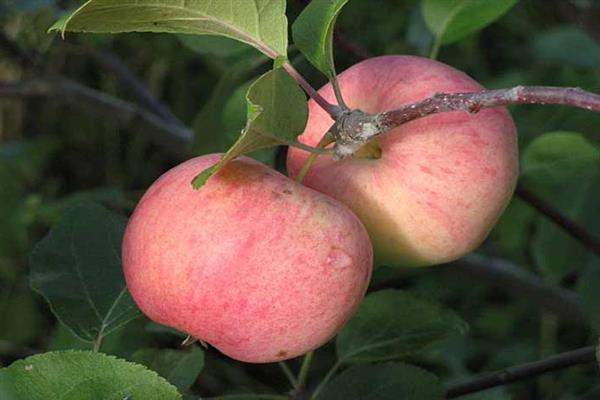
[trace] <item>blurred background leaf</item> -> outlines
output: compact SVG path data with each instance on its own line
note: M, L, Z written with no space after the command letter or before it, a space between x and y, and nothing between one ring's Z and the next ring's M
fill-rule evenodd
M156 372L176 387L181 393L185 393L196 380L204 365L204 353L196 346L192 346L190 351L163 349L141 349L135 352L131 357L132 361L136 362L143 365Z
M440 400L445 398L445 390L434 375L424 370L410 365L398 363L377 364L353 366L340 374L326 386L322 394L316 397L317 399L346 400L358 400L363 399L386 400L400 399L411 400L419 400L423 399Z
M94 204L76 206L67 212L46 237L36 247L31 256L31 286L47 300L58 319L83 340L94 342L98 348L103 338L119 327L140 314L126 287L121 266L121 244L125 223L124 218Z

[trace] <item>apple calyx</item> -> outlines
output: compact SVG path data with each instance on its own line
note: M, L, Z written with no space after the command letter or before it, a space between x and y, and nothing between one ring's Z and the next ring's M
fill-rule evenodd
M353 156L357 150L364 146L370 139L388 130L381 120L380 114L374 114L368 113L359 109L345 111L338 117L334 126L331 131L335 139L334 152L334 159L337 160Z

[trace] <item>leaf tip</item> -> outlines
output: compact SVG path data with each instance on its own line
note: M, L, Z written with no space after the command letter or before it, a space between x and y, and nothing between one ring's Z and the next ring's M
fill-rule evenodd
M213 175L217 168L216 164L207 168L198 174L194 177L191 183L194 190L197 190L204 186L208 179Z

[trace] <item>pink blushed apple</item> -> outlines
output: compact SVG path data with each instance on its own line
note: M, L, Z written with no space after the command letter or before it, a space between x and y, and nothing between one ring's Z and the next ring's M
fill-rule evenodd
M481 244L509 202L515 186L518 170L518 150L514 122L505 108L491 108L472 114L458 111L436 114L407 123L379 137L378 141L382 151L379 159L357 158L334 161L328 156L320 156L303 181L305 185L336 198L351 208L365 224L373 242L376 262L390 265L411 266L431 265L455 260ZM442 63L414 56L382 56L360 62L339 75L339 84L348 107L374 113L392 109L424 99L438 92L469 92L482 90L481 86L465 74ZM309 121L299 141L315 146L333 121L312 99L309 103ZM306 160L308 152L293 148L288 153L288 168L290 176L295 176ZM330 102L335 102L333 91L329 83L318 92Z
M219 154L194 158L168 171L149 188L137 206L127 226L122 247L123 268L128 288L139 307L152 320L173 327L211 344L230 357L246 362L271 362L298 356L319 346L335 335L356 309L367 288L372 265L372 249L365 227L350 210L336 200L301 185L260 163L243 157L229 163L198 190L192 190L191 181L195 175L217 161Z

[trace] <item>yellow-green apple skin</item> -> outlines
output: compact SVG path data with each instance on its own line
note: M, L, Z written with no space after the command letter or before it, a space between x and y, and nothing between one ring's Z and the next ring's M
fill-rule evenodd
M122 249L123 268L128 289L141 310L154 321L175 328L212 345L228 356L241 361L261 363L277 361L298 356L319 346L334 336L355 311L367 288L372 266L372 249L368 234L359 219L340 202L295 182L263 164L245 157L232 161L214 175L198 190L192 189L191 182L194 176L219 160L220 155L214 154L194 158L166 172L146 192L135 209L125 231Z
M439 113L406 123L379 137L381 159L353 158L335 161L329 156L319 156L302 183L347 204L363 221L372 239L376 263L401 266L425 266L452 261L478 247L488 234L511 198L518 174L518 151L515 125L506 108L499 107L482 110L475 114L460 111ZM397 108L426 98L437 92L470 92L483 90L479 84L462 72L437 61L413 56L382 56L360 62L338 75L341 91L350 108L374 113ZM334 121L313 101L309 100L309 121L299 141L315 146ZM309 153L294 148L289 151L287 160L289 175L295 177ZM331 103L336 101L329 83L318 92Z

